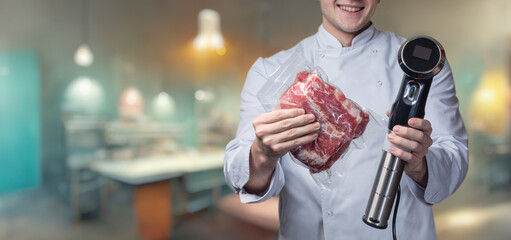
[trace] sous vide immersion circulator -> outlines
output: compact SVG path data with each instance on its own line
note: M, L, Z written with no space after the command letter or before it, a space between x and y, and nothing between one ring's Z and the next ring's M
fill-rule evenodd
M443 47L435 40L429 37L419 36L410 39L403 43L398 52L398 62L404 73L400 89L390 111L388 130L390 133L395 125L399 125L409 127L408 122L409 118L423 118L425 114L425 105L432 81L434 76L440 72L445 63L445 53ZM364 223L376 228L383 229L387 228L387 224L404 168L404 162L387 151L391 144L386 138L385 141L381 160L363 218Z

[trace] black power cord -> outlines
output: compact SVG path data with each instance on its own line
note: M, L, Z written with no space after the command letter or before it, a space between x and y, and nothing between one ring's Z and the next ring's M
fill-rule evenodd
M392 228L393 240L397 240L396 233L396 218L399 205L400 199L401 190L399 184L397 190L396 202L395 204L393 217L392 224Z

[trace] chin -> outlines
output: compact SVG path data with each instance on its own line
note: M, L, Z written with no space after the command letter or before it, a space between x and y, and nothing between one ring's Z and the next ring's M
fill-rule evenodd
M340 29L341 30L344 32L351 33L355 33L359 31L364 27L358 26L341 26Z
M358 32L363 29L367 26L369 25L369 23L365 23L363 24L347 24L341 25L341 29L345 31L346 32L350 33L354 33Z

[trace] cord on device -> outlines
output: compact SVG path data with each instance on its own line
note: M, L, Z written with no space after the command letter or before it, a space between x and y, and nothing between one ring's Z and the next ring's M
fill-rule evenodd
M401 192L400 186L398 186L397 190L395 206L394 207L394 211L392 223L392 228L393 240L397 240L396 233L396 218L399 205L400 200L400 196Z

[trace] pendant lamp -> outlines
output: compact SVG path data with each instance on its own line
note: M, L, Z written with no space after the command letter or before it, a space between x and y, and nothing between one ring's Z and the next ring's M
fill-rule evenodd
M198 19L198 34L194 40L194 45L196 49L200 50L204 50L209 49L216 50L219 55L225 54L225 50L224 41L220 28L220 17L219 13L214 10L210 9L204 9L199 12Z
M87 0L82 0L81 16L82 20L81 25L82 39L82 43L78 48L75 53L74 58L75 63L80 66L84 67L88 67L89 66L93 63L94 57L87 43L88 43L88 6L89 8Z

